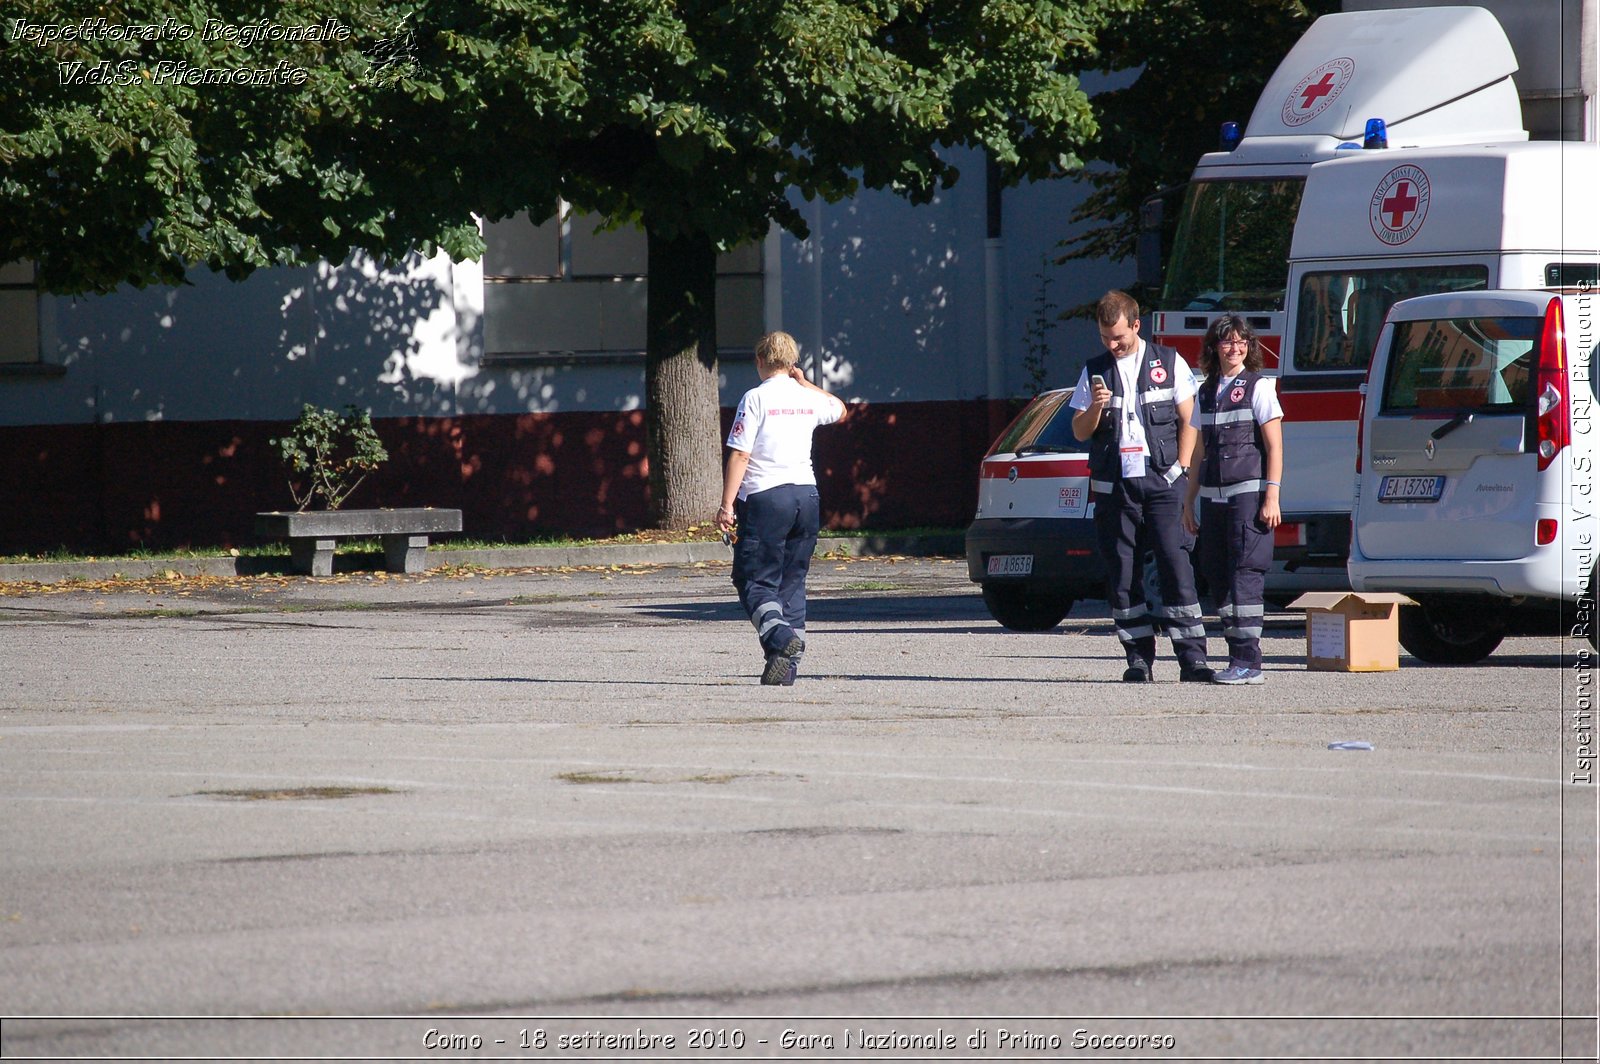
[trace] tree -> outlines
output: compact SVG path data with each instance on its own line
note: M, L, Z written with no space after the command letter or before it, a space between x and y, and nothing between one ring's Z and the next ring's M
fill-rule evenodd
M834 201L870 187L924 202L959 177L944 148L982 146L1012 183L1070 169L1095 122L1073 72L1092 60L1098 28L1138 0L435 0L367 6L355 0L300 0L259 12L262 26L345 25L349 38L320 42L159 37L133 41L11 40L0 95L0 258L35 257L43 285L65 291L178 280L192 263L242 276L263 265L342 258L353 249L393 258L415 245L475 257L483 245L466 212L494 221L522 211L548 218L559 198L647 233L650 280L646 372L648 455L657 523L681 528L715 509L720 451L714 325L715 253L764 236L773 221L802 237L807 229L790 193ZM287 64L305 74L268 90L166 84L150 73L158 56L198 69ZM210 4L148 0L121 5L111 23L194 26ZM130 72L125 84L62 84L62 62ZM72 23L63 3L22 0L18 26ZM229 25L257 24L218 13Z
M1132 259L1136 247L1140 204L1153 193L1187 181L1200 154L1217 149L1220 124L1230 119L1244 125L1279 62L1317 16L1340 10L1339 0L1150 0L1139 11L1115 11L1103 36L1098 68L1106 73L1143 68L1131 85L1095 95L1094 102L1100 128L1082 150L1088 161L1104 163L1075 175L1093 188L1071 219L1095 224L1066 243L1068 258ZM1176 212L1168 212L1167 226L1176 225Z
M180 284L191 267L200 265L240 279L259 267L343 259L356 248L386 259L440 246L462 256L482 252L466 206L400 196L381 155L371 155L387 96L427 90L386 71L382 49L405 29L403 15L347 0L296 0L255 10L163 0L102 4L88 17L81 5L51 0L15 0L7 9L5 49L0 54L0 260L34 259L41 288L58 293L105 292L119 285Z

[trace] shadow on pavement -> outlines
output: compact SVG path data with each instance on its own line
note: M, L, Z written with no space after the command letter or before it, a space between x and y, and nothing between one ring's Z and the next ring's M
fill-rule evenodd
M1003 630L990 619L981 599L968 595L896 595L892 596L864 596L853 598L810 598L807 607L808 623L817 621L833 624L884 622L982 621L985 629ZM670 620L701 620L712 621L745 620L744 610L730 593L728 600L713 602L700 600L675 603L647 603L629 607L644 615Z
M494 677L452 676L384 676L377 679L394 682L417 683L528 684L599 686L603 685L705 687L755 686L759 673L760 660L755 658L755 666L748 673L721 673L707 676L702 680L680 680L621 678L607 680L579 677L500 676ZM1034 684L1057 681L1021 676L948 676L928 674L890 674L802 673L796 684L820 680L851 681L877 681L925 683L963 683ZM1072 682L1099 682L1088 680Z

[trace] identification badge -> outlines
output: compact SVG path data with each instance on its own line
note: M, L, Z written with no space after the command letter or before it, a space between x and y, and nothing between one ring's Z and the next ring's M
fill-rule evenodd
M1136 479L1144 476L1146 471L1146 456L1143 446L1123 446L1120 450L1122 477L1126 479Z

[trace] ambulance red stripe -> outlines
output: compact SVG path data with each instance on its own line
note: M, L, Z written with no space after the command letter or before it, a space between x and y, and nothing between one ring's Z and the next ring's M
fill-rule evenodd
M1084 477L1089 476L1089 466L1086 458L1040 460L1014 459L988 459L983 462L981 476L986 479L1010 479L1010 469L1016 468L1018 479Z
M1284 411L1285 424L1313 422L1338 422L1347 421L1352 423L1351 435L1354 439L1355 425L1360 413L1360 396L1358 391L1320 391L1316 392L1286 391L1280 388L1279 399Z

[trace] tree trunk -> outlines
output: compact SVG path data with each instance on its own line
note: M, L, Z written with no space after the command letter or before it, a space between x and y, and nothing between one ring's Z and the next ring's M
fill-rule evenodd
M647 447L652 521L657 528L680 529L712 520L721 498L721 428L715 329L716 246L701 234L664 237L650 230L646 219L648 246L648 288L645 386Z

